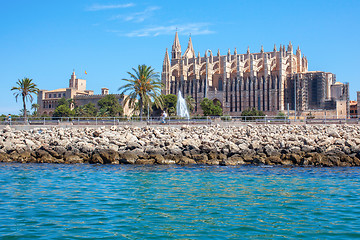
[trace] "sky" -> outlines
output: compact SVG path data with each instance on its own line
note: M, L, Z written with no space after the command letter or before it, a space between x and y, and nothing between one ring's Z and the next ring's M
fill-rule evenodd
M182 51L186 49L189 36L191 34L194 50L203 56L207 49L225 54L229 48L233 53L235 46L238 53L245 53L249 45L251 52L259 52L262 44L265 51L272 51L275 43L279 49L280 44L287 44L291 41L295 49L299 45L303 55L307 56L310 70L326 71L336 74L337 81L350 83L350 100L356 100L356 91L360 91L360 75L358 74L360 50L360 0L347 0L339 1L330 0L270 1L263 0L191 1L187 0L177 1L87 0L0 0L0 114L18 114L22 107L21 100L16 102L10 87L15 86L17 80L26 77L33 79L40 89L50 90L67 87L73 68L78 77L87 79L87 89L94 90L98 95L103 87L109 88L111 93L119 93L118 88L124 83L121 79L129 77L127 72L141 64L151 65L160 74L166 48L171 49L176 29L178 30Z

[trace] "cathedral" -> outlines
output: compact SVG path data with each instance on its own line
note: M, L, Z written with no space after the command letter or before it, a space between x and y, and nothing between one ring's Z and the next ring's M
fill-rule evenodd
M257 53L251 53L249 47L245 54L237 53L236 47L232 54L229 49L226 55L221 55L219 49L215 56L211 50L207 50L202 57L199 52L196 56L190 35L187 48L182 55L178 34L176 31L171 53L171 59L166 48L161 77L164 86L162 94L173 94L177 95L180 90L184 97L191 95L195 102L195 110L197 114L202 112L200 104L203 99L207 98L215 102L220 102L224 114L235 116L240 115L242 111L253 108L260 110L269 115L275 115L279 112L289 110L304 111L312 109L328 109L335 108L337 100L348 100L348 85L336 82L336 77L332 73L317 71L308 71L308 61L299 48L294 52L291 42L286 46L281 45L278 50L275 44L273 51L265 52L263 48ZM336 91L336 97L332 92Z

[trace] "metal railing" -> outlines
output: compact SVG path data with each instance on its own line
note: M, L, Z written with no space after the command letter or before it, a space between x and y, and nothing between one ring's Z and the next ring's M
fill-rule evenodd
M293 123L314 124L359 124L359 118L348 118L345 116L333 116L325 115L323 116L305 116L299 117L289 116L194 116L190 118L168 117L164 118L160 117L142 117L144 118L136 117L28 117L26 123L23 117L12 117L10 121L9 121L8 117L0 117L0 125L37 125L41 126L48 125L65 125L98 126L115 125L113 126L139 124L158 125L177 125L181 124L202 125L206 125L226 123L228 124L233 123L274 124L289 124Z

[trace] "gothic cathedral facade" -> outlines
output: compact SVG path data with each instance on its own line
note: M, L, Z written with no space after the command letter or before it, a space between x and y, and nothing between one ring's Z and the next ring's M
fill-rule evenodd
M219 101L223 109L223 113L235 116L240 115L242 111L253 108L263 111L270 115L276 114L280 111L285 111L289 108L292 109L305 110L313 108L324 108L332 106L331 87L335 82L335 75L331 73L308 71L308 59L303 56L299 47L294 55L291 41L287 47L281 45L278 51L275 44L273 52L265 52L263 48L257 53L251 53L249 47L246 54L238 54L236 48L232 55L229 49L226 55L221 55L219 50L216 56L208 49L202 58L199 52L196 56L190 35L187 48L182 56L178 33L176 32L171 52L171 60L167 49L166 49L161 78L164 86L162 94L178 94L179 90L185 97L189 95L195 100L195 112L201 113L200 102L205 98L215 101Z

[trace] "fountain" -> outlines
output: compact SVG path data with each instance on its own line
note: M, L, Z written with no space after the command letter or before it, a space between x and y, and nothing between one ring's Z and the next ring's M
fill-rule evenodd
M178 94L176 110L177 114L177 116L182 117L189 119L190 117L188 109L186 103L185 99L182 97L180 89L178 93Z

